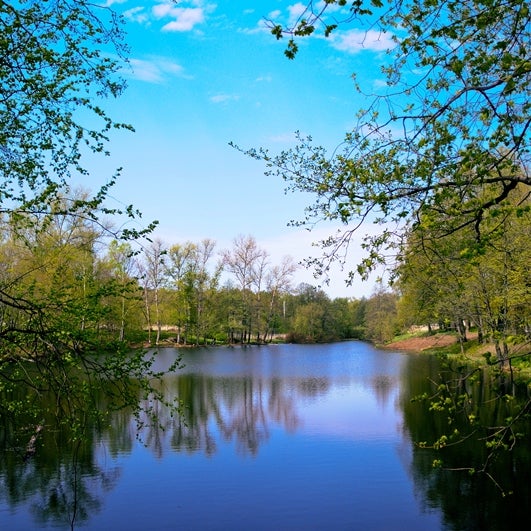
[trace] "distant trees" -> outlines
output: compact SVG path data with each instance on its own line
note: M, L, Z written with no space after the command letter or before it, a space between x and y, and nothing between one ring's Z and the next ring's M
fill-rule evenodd
M259 248L255 239L251 236L244 237L240 235L233 241L233 248L223 252L223 264L227 271L232 274L241 294L241 302L238 313L234 315L234 323L238 330L231 330L231 338L238 331L240 342L250 342L253 330L257 330L258 340L260 336L260 316L261 290L264 279L264 271L267 265L268 253L264 250ZM256 297L251 296L256 293Z
M302 342L321 342L352 338L380 340L390 339L376 335L367 323L367 312L373 298L357 300L342 298L332 299L321 289L307 284L293 285L293 277L298 265L288 256L282 258L279 264L273 265L266 250L260 247L254 237L238 235L233 241L233 247L215 252L216 243L209 239L196 243L189 241L169 246L158 239L134 259L136 276L131 282L136 298L142 293L144 318L141 328L146 330L148 344L161 344L192 345L236 343L243 344L271 342L275 339ZM385 317L379 314L380 326L384 326ZM157 330L157 337L151 338L151 328ZM394 308L389 322L396 322ZM139 306L137 298L135 310L138 319ZM109 249L115 254L116 243Z
M169 282L167 286L173 294L170 298L171 304L170 315L174 316L172 320L176 327L176 342L181 344L181 338L186 345L189 337L197 345L200 338L204 338L214 335L213 327L215 327L212 310L213 300L213 293L217 290L221 269L220 263L211 267L216 244L213 240L205 239L199 243L187 242L183 244L175 244L168 249L166 264L166 272Z

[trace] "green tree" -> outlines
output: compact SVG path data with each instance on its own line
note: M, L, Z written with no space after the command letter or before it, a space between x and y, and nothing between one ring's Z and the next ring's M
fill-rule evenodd
M328 314L330 306L330 299L325 292L316 287L306 283L302 283L297 286L293 300L293 317L291 321L290 333L288 335L288 340L296 342L318 342L329 341L337 338L335 331L333 331L333 325Z
M399 270L399 285L403 296L408 302L410 311L420 317L430 318L441 323L447 322L455 326L462 340L466 340L463 326L466 321L477 327L480 342L487 340L495 345L498 362L503 365L509 358L509 340L525 345L527 325L529 321L529 286L527 264L531 258L526 242L530 236L531 226L528 195L520 185L497 209L490 212L482 221L478 229L490 235L488 239L478 243L476 231L471 227L456 232L450 229L454 221L444 214L431 211L421 216L415 230L411 231ZM491 187L483 187L482 196L491 197L498 192Z
M120 20L110 8L83 0L49 0L45 2L26 2L16 3L0 1L0 77L2 81L0 88L0 209L16 220L19 213L45 213L52 198L68 196L71 178L82 177L87 180L89 173L83 162L86 153L107 155L106 145L110 131L118 129L133 129L128 125L114 121L106 113L101 104L108 97L118 97L126 85L118 74L124 63L127 50ZM109 188L120 174L118 170L93 197L73 200L65 209L66 214L88 217L96 221L102 212L134 216L138 213L130 206L123 211L105 207L104 202ZM122 231L122 236L135 236L136 231Z
M183 244L176 244L171 246L168 250L168 259L166 265L167 274L171 280L171 284L174 289L171 314L176 327L176 340L179 345L182 339L186 345L188 329L191 327L191 309L192 303L191 298L192 270L193 257L196 251L196 245L190 241Z
M279 325L281 318L285 313L285 301L281 300L282 296L290 292L291 288L292 277L298 267L290 256L285 256L279 265L273 266L268 272L266 281L267 289L269 296L269 302L266 320L266 327L263 340L267 341L269 335L271 341L275 330L275 325Z
M396 323L396 307L398 296L381 288L371 296L367 302L365 317L366 329L366 338L381 344L392 339L396 334L397 330Z
M136 217L139 213L131 206L121 209L110 208L106 203L109 189L119 175L119 169L90 195L75 194L72 190L74 179L89 182L88 160L97 155L106 156L109 136L115 130L132 128L109 117L104 109L104 99L118 97L126 85L118 75L125 62L126 47L120 20L110 8L84 0L49 0L41 2L7 2L0 0L0 209L3 256L15 259L3 266L0 276L0 391L3 397L0 414L2 424L14 432L25 426L34 426L37 434L50 423L69 424L73 438L80 437L89 419L101 422L106 415L97 396L99 390L106 395L108 410L130 406L139 414L142 406L138 398L153 393L153 399L162 398L150 382L156 375L144 353L129 353L127 345L114 342L105 337L104 317L107 310L104 303L110 285L98 277L97 247L103 233L121 240L133 239L149 232L155 224L139 231L124 228L117 230L107 223L105 216ZM22 393L20 400L10 399L16 389Z
M361 79L355 86L368 105L359 111L355 126L332 153L300 135L297 147L274 155L265 149L251 149L245 153L266 162L269 174L284 178L288 190L310 192L315 199L299 224L311 226L322 220L340 223L344 229L321 242L322 256L307 260L320 274L327 275L332 260L344 261L353 234L367 221L375 223L379 230L364 237L365 256L346 279L351 282L357 273L365 279L377 266L412 256L425 245L429 246L428 256L420 258L441 277L434 276L436 291L429 291L426 271L423 278L409 277L409 286L424 298L421 318L430 319L435 313L462 324L466 311L482 325L480 315L499 325L493 336L507 337L510 316L519 313L510 307L529 300L529 275L519 269L516 248L522 249L520 239L500 240L500 231L519 218L524 235L529 231L530 162L531 118L531 23L529 3L524 0L403 0L328 0L318 3L307 1L293 25L270 20L271 30L276 39L289 38L285 54L291 59L297 56L299 39L318 35L333 39L347 37L349 31L363 31L368 40L376 38L389 43L387 52L380 62L385 88L365 88ZM499 447L511 447L515 441L510 418L497 431ZM366 318L368 333L373 320L368 300ZM498 344L497 358L506 359L503 344ZM456 384L457 392L467 377L462 375ZM414 240L417 245L413 254L407 246ZM519 414L528 415L529 402ZM453 406L442 406L451 416ZM443 402L432 402L433 409ZM452 387L450 381L440 385Z
M132 246L129 242L120 242L112 239L107 248L107 254L100 262L100 277L107 274L114 289L110 290L108 301L109 315L108 328L118 330L118 340L123 342L126 338L126 331L141 330L143 322L140 318L141 313L140 296L141 292L136 278L137 272L137 264Z
M260 309L258 297L264 277L264 270L268 262L268 253L259 247L254 237L240 235L234 239L232 249L222 251L222 260L224 269L234 277L239 288L241 296L240 304L235 309L234 315L237 325L241 330L241 342L250 342L254 330L259 330L260 323L257 323L257 308Z
M328 0L323 3L308 3L306 10L291 27L271 22L272 33L279 39L288 36L288 57L296 56L298 38L311 38L320 32L330 38L339 38L364 23L380 36L389 38L389 50L380 64L387 88L376 95L368 94L362 85L356 86L369 102L368 108L360 110L356 127L347 134L342 145L331 154L313 143L310 137L300 139L297 148L273 156L266 150L249 150L247 154L267 161L269 173L282 176L288 182L288 189L313 193L315 198L301 223L310 225L321 219L337 221L345 225L344 231L322 242L323 256L310 262L325 274L329 260L342 259L340 249L348 246L353 232L367 219L382 226L379 234L365 236L366 256L351 277L357 273L364 275L384 260L389 249L400 245L400 237L412 227L419 212L443 209L456 221L454 229L473 227L479 240L488 236L479 232L479 225L487 211L496 209L521 184L530 186L531 64L529 50L531 31L529 7L525 0L446 0L442 2L408 0L401 2ZM462 196L472 197L477 190L494 183L498 185L494 195L462 203Z
M174 299L172 311L175 315L175 320L177 328L177 343L181 341L181 331L190 331L195 337L195 343L198 344L201 338L206 341L207 335L215 335L212 308L213 298L218 286L221 269L221 263L210 270L210 264L215 248L215 241L208 239L204 239L198 244L188 242L171 246L168 251L168 259L166 265L167 272L174 285ZM187 341L185 333L183 342Z
M290 339L299 342L317 342L325 340L325 331L324 327L325 309L322 304L315 302L310 302L296 307L292 328L293 330Z

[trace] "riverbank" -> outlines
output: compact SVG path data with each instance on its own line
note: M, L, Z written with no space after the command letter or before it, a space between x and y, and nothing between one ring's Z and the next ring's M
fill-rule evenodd
M434 349L449 347L458 343L458 339L455 334L447 333L435 333L437 334L413 336L398 339L381 346L387 349L401 350L405 351L418 352ZM470 339L477 339L477 333L474 337L470 336Z
M384 345L377 345L381 348L389 350L397 350L406 352L419 353L423 352L449 354L457 357L461 356L469 362L483 364L487 358L495 359L495 346L490 343L479 344L477 340L477 333L471 332L467 334L467 342L460 346L457 334L447 333L439 333L404 337L396 339ZM511 346L511 364L510 369L516 380L525 383L531 390L531 367L529 343Z

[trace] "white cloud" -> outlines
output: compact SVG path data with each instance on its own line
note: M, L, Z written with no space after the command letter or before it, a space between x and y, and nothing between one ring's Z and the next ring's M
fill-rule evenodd
M127 19L133 22L140 23L146 23L149 19L149 14L145 11L144 7L139 6L128 10L124 11L123 16Z
M155 5L152 9L153 16L158 19L169 18L174 19L162 26L162 31L175 32L180 32L191 31L195 27L205 21L205 14L212 11L217 7L213 4L208 4L203 7L202 2L195 1L190 4L194 7L179 7L175 4L166 2Z
M240 96L236 95L222 94L218 94L209 98L209 100L213 103L224 103L230 101L235 101L239 100Z
M162 29L164 31L190 31L196 25L204 22L204 11L200 8L191 8L187 9L182 9L176 16L175 20L165 25Z
M301 15L306 11L307 7L307 6L299 2L299 3L292 5L288 7L289 17L289 25L291 25L295 24Z
M282 14L280 10L275 10L271 12L270 12L267 17L268 19L273 20L278 19L281 15Z
M171 16L174 11L176 8L173 4L167 3L161 3L163 4L158 4L154 6L153 5L152 11L155 17L160 18L162 18L166 16Z
M181 77L185 77L183 67L170 59L162 57L153 57L148 60L131 58L130 63L132 70L132 76L136 79L152 83L163 83L168 75L171 75Z
M339 50L354 54L366 50L377 52L381 52L393 48L397 45L393 40L391 34L381 32L373 30L364 31L362 30L351 30L347 31L334 33L330 38L330 41L333 47Z

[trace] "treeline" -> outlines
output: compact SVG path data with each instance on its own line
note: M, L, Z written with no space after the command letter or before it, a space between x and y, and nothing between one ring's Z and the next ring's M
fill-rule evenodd
M297 266L288 256L276 265L252 236L237 236L229 249L218 249L214 240L168 245L158 239L135 251L132 243L108 239L109 229L89 218L68 215L60 201L44 215L33 215L26 225L20 219L3 218L0 248L0 333L3 351L46 351L51 345L69 348L99 348L112 342L159 345L164 342L183 345L264 343L279 340L298 342L320 342L356 338L382 343L415 325L456 330L462 342L467 340L467 329L475 327L481 340L494 343L499 360L508 357L510 342L529 337L530 310L529 244L528 199L524 193L512 202L514 206L481 227L491 232L479 248L473 226L454 235L442 215L425 214L406 239L396 270L393 290L380 289L367 299L331 298L322 290L308 284L292 285Z
M266 251L260 247L252 236L235 237L231 249L218 250L213 240L169 245L157 239L137 251L129 242L108 241L108 229L90 219L66 214L60 203L48 213L31 217L26 224L4 217L1 224L0 261L0 332L3 355L11 355L15 352L46 352L53 343L54 348L100 348L116 342L160 344L165 341L181 345L270 342L279 339L301 342L318 342L354 338L371 338L381 326L374 324L383 318L379 301L383 295L357 300L344 298L330 299L324 291L308 284L292 285L297 266L288 256L278 264L272 264Z
M293 285L293 278L298 266L288 257L284 257L280 264L271 264L267 251L259 247L253 236L240 236L235 238L230 249L216 251L216 243L207 239L198 243L188 242L167 247L160 241L153 242L136 262L138 273L135 281L142 286L145 326L149 331L148 341L157 344L171 332L171 340L178 344L237 343L262 343L279 339L300 342L322 342L364 336L364 302L342 298L331 300L324 291L308 284Z

